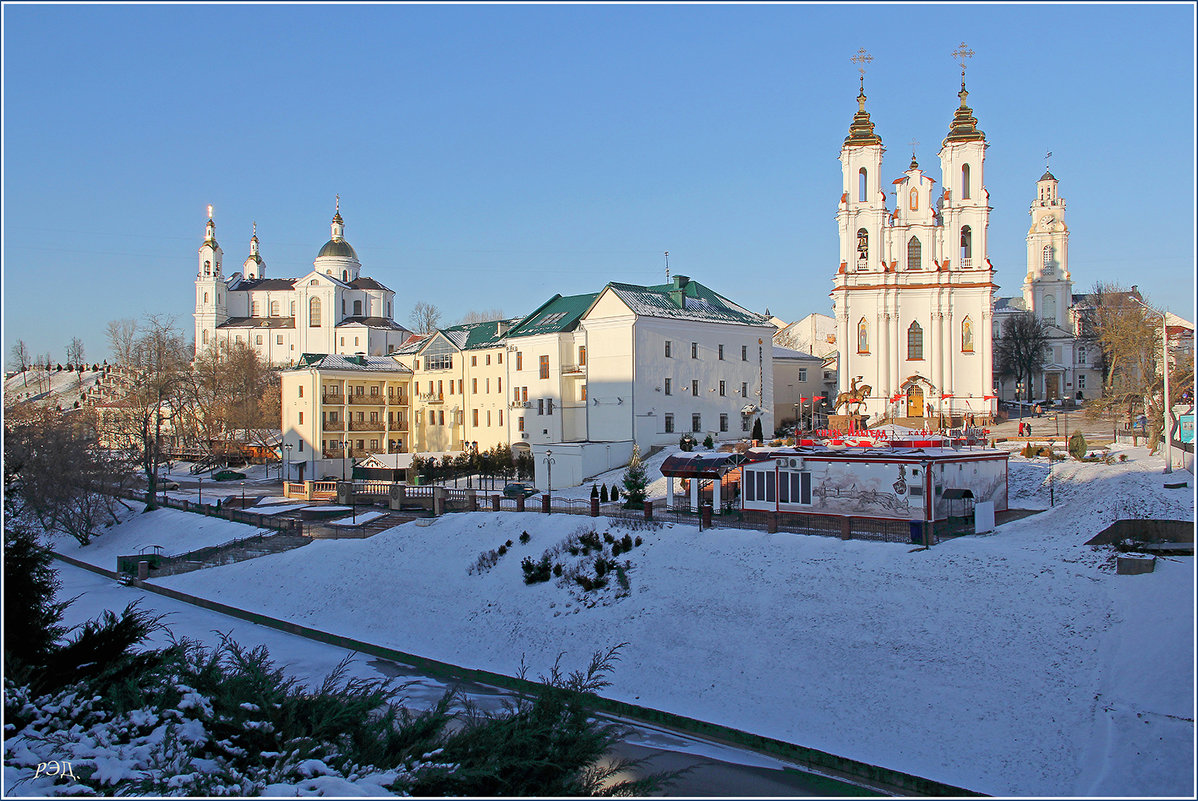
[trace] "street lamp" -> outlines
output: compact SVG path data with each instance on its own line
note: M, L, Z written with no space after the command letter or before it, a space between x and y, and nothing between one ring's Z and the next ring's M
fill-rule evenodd
M1022 405L1021 396L1023 389L1023 382L1020 380L1016 382L1016 400L1018 420L1021 422L1022 414Z
M198 485L198 505L202 506L202 484L203 478L201 474L197 479Z
M795 442L795 446L798 446L799 442L800 418L799 403L793 404L795 412L795 434L794 438ZM799 401L803 401L801 397Z
M246 507L245 490L245 483L243 480L241 483L241 496L242 504L241 504L243 511Z
M345 481L345 475L346 461L348 456L348 452L351 441L345 440L340 443L343 447L342 470L342 481Z
M284 446L286 462L286 480L289 484L289 477L290 455L292 445L287 442Z
M1163 473L1172 474L1172 458L1170 414L1171 409L1167 322L1167 317L1166 313L1154 309L1134 296L1130 296L1132 300L1151 312L1160 315L1162 324L1162 359L1163 381L1162 416L1162 426L1165 444L1165 458L1166 464Z
M555 461L552 457L552 451L547 448L544 462L545 461L547 473L547 487L546 494L550 495L552 490L551 473L551 468Z

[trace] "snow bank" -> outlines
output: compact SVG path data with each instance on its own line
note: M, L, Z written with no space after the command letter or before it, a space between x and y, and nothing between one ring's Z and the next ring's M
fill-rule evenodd
M628 642L608 693L613 697L721 723L996 795L1189 795L1193 788L1193 561L1181 560L1146 576L1115 576L1110 555L1083 543L1117 517L1140 513L1193 520L1193 494L1162 488L1161 460L1134 448L1128 462L1109 465L1069 462L1055 466L1051 509L1047 463L1012 458L1010 487L1013 507L1047 509L982 537L957 538L926 552L895 544L678 526L638 532L646 542L631 552L630 593L579 602L577 592L550 582L526 587L520 565L586 525L621 536L615 522L561 515L473 513L446 516L425 527L403 525L365 540L320 541L296 551L164 579L165 585L309 625L461 665L514 674L524 659L533 675L547 670L561 651L573 662L614 643ZM467 573L480 555L510 540L515 544L490 570Z
M152 553L154 545L161 546L163 555L178 555L209 546L218 545L255 535L259 531L248 525L169 508L161 508L151 512L133 513L123 523L104 530L86 546L80 546L76 540L61 535L54 538L53 547L62 554L109 570L115 569L117 556L141 554L143 548Z

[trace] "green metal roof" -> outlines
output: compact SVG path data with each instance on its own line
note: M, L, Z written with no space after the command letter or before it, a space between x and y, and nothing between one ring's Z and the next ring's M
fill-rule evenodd
M600 293L589 293L573 296L562 296L556 294L540 307L522 320L506 333L509 338L570 331L576 328L580 319L590 307Z
M640 316L671 318L755 325L764 325L769 319L742 307L702 284L683 276L676 276L671 284L644 286L613 282L607 285L633 312Z
M463 324L438 330L456 346L463 350L468 350L497 347L513 325L520 321L516 319L509 319Z

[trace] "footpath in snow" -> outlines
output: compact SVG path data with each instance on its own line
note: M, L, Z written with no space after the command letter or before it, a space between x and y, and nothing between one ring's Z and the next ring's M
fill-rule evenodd
M511 674L524 662L532 675L546 671L561 652L573 663L616 643L627 641L609 695L997 795L1189 795L1193 793L1194 558L1161 559L1152 575L1115 576L1113 552L1083 544L1119 516L1194 519L1192 490L1163 490L1162 462L1140 449L1126 449L1129 461L1110 465L1069 462L1054 467L1055 506L1049 508L1047 463L1011 458L1011 505L1046 511L1002 526L993 535L955 539L925 552L898 544L669 525L627 532L644 540L629 553L628 592L613 583L596 595L557 581L525 586L521 565L580 530L625 534L616 521L562 515L473 513L448 515L426 526L402 525L365 540L327 540L277 555L162 579L165 586L431 658ZM476 567L479 556L512 540L510 550L488 569ZM103 536L124 537L124 525Z

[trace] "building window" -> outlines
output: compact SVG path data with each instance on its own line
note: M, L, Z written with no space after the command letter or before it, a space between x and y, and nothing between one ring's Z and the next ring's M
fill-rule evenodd
M485 379L485 392L489 394L490 392L490 379L489 377Z
M298 397L302 398L304 396L303 391L304 389L302 385L298 385Z
M472 409L472 425L476 428L479 424L479 411L476 409Z
M859 321L857 334L858 344L857 342L858 353L865 354L869 353L868 323L863 316Z
M276 344L279 345L283 345L283 335L279 334L280 335L276 335Z
M552 417L554 406L553 397L546 399L546 414Z
M491 354L486 354L486 365L490 365L492 363L492 359Z
M541 355L539 361L539 377L542 379L549 379L549 355Z
M718 390L719 396L724 397L726 396L726 381L720 380L718 383Z
M587 365L587 351L586 346L578 346L578 364L580 367Z
M444 418L444 411L438 411L438 425L443 426L445 425Z
M691 342L691 355L692 359L698 359L698 342Z
M1080 365L1087 365L1087 348L1083 345L1079 345L1077 351L1077 363Z
M298 443L298 452L302 453L304 450L304 442L301 438Z
M970 176L970 166L967 164L963 164L961 170L962 182L962 199L968 199L971 197Z
M278 301L272 301L270 305L270 316L275 317L279 316L280 309L280 305Z
M701 420L701 414L697 413L692 413L692 432L697 433L702 431Z
M203 330L201 336L202 344L208 344L209 340L209 333L207 330Z
M496 355L497 363L499 364L503 364L503 352L498 352Z
M664 395L672 395L672 379L668 378L664 378Z
M741 393L742 398L748 398L747 382L742 382Z
M742 361L748 361L747 352L747 345L742 345L741 353L742 357Z
M319 298L314 297L310 299L309 308L309 323L310 327L321 327L321 306Z
M525 422L524 417L518 417L517 420L517 428L518 432L525 432Z
M372 411L370 414L370 420L373 424L379 422L379 413L376 411Z
M671 358L672 354L672 345L671 341L667 340L664 343L664 354L666 358Z
M524 404L528 402L528 387L526 386L521 388L521 400Z
M502 377L497 377L497 388L496 390L497 394L502 394Z
M491 410L487 410L487 425L489 428L492 424L492 414Z
M340 338L340 345L343 346L345 345L345 337L343 336L341 337Z
M807 382L807 368L798 368L798 378L799 382Z
M918 323L913 321L909 327L908 332L908 360L923 360L923 343L922 330Z
M370 439L370 446L371 450L377 451L379 448L379 439Z
M911 211L917 211L919 207L918 187L912 187L909 194L909 207Z
M518 351L516 353L516 370L522 370L522 353Z
M973 325L970 317L966 316L962 322L961 331L961 350L965 353L974 353L974 347Z
M720 344L718 347L718 360L724 360L724 345Z
M377 397L380 395L380 388L377 386L370 386L370 395Z
M260 335L256 335L256 345L262 346L263 342L263 336L259 334Z
M471 365L473 366L477 366L477 356L472 354L471 359Z
M362 316L362 300L355 300L353 304L353 312L354 316Z
M868 232L863 228L857 231L857 264L858 268L863 269L867 267L868 263Z
M1078 389L1083 390L1086 388L1086 378L1085 374L1077 374L1077 383Z
M499 408L498 413L498 424L501 428L503 425L503 410Z
M544 398L538 398L537 403L537 415L544 415Z
M472 393L477 395L478 389L477 382L477 378L472 378Z
M296 302L291 300L290 307L290 315L293 319L296 315Z
M579 390L579 400L585 402L587 399L587 385L584 383L580 383Z
M443 339L438 338L423 353L426 370L445 370L452 369L454 346Z
M256 300L252 301L251 308L251 316L256 317L260 316L260 302Z
M359 337L355 336L354 339L354 345L357 346L359 345Z
M1042 263L1045 268L1050 268L1053 260L1053 248L1051 244L1049 245L1045 245L1042 252Z
M666 413L664 416L665 433L674 433L675 430L674 425L674 415L671 413Z
M868 176L866 168L863 167L859 169L858 178L858 202L867 202L868 182Z
M699 392L698 384L698 380L692 380L691 385L691 395L697 397Z
M299 412L298 413L298 423L302 425L303 423L303 412L301 411Z
M206 305L209 301L209 293L205 292L204 294L203 292L203 301Z
M909 239L907 250L907 270L921 270L922 258L921 244L918 238L913 236Z
M967 267L971 266L972 252L972 234L970 226L962 226L960 240L960 247L961 267Z
M742 432L746 432L750 430L750 425L748 417L742 415L741 423L742 427Z
M719 415L720 417L719 428L720 432L728 432L728 415L725 413Z
M1044 295L1043 319L1050 323L1056 323L1056 305L1055 296L1051 294Z

